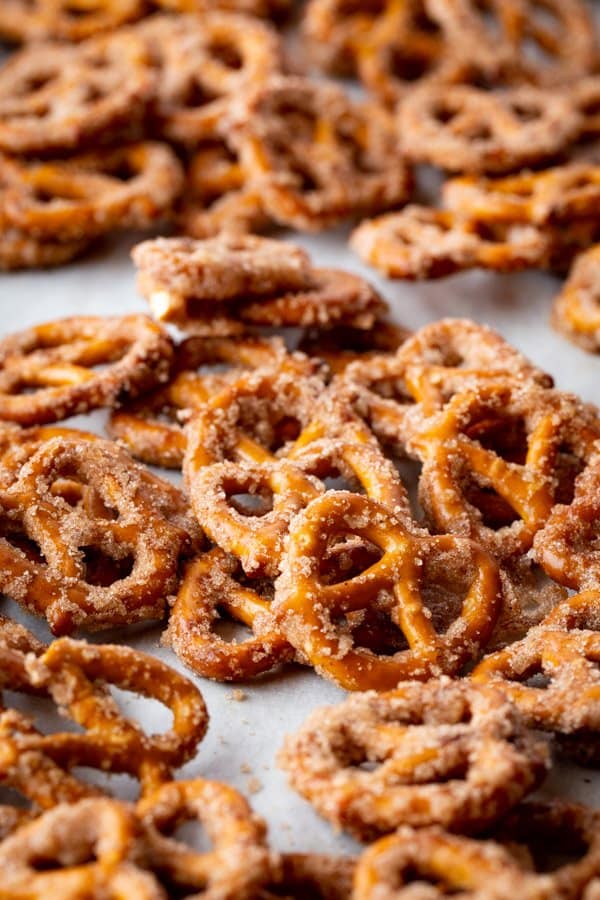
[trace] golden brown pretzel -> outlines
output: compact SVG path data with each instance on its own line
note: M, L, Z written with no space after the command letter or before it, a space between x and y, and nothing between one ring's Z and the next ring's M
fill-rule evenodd
M135 897L141 900L162 900L165 896L154 879L131 862L135 855L135 846L139 827L132 808L113 800L99 798L82 800L74 804L64 804L47 812L37 820L23 825L0 844L0 894L9 900L27 897L36 900L46 897L60 897L64 900L75 900L82 897L98 900L102 897Z
M276 369L280 364L298 367L298 374L311 372L312 364L300 354L288 354L282 341L279 337L263 338L248 334L233 338L209 338L195 337L184 340L176 349L171 378L167 384L136 400L124 403L111 413L108 428L110 436L123 443L134 456L147 464L181 469L186 445L184 422L193 409L202 406L214 394L230 383L245 370L267 367Z
M54 44L39 45L19 51L0 68L0 150L13 153L46 153L50 151L75 150L98 139L106 140L135 125L141 119L154 88L154 78L148 66L148 54L144 42L129 30L92 38L77 47Z
M421 502L434 528L466 535L479 541L500 560L507 560L529 552L535 535L544 525L554 505L570 490L577 470L591 460L600 429L597 411L581 403L572 395L534 386L493 382L488 385L457 394L437 417L431 420L412 440L411 448L424 462L419 488Z
M600 594L596 591L589 591L564 600L558 604L537 628L531 629L525 638L485 658L474 670L471 677L475 682L495 684L514 702L530 727L555 732L558 736L580 742L583 750L587 738L594 738L597 746L597 734L600 729L600 710L597 703L599 681L597 668L600 657ZM547 682L545 686L539 686L535 679L541 675Z
M299 78L279 77L272 79L243 98L235 109L235 138L242 163L260 188L265 210L277 222L304 230L319 230L356 215L390 207L406 201L410 188L409 172L400 155L394 130L387 114L372 107L368 109L352 102L338 87Z
M165 330L144 315L130 315L121 317L107 318L91 316L76 317L45 323L5 337L0 343L0 418L26 425L45 424L95 408L114 404L120 396L133 395L146 390L167 378L172 356L172 343ZM102 371L94 372L94 366L105 365Z
M95 628L160 616L176 578L179 555L190 538L169 494L152 498L147 480L125 452L105 441L83 442L56 438L43 444L24 466L15 485L1 495L5 535L1 542L3 591L37 614L45 615L56 633L67 633L84 623ZM79 503L52 491L53 485L64 478L89 486ZM172 521L160 512L161 505Z
M229 111L232 98L250 87L261 83L280 69L280 48L278 36L269 26L255 19L233 13L200 10L197 15L157 15L134 27L133 32L144 41L157 69L157 86L154 108L159 134L172 141L193 146L199 141L211 138Z
M503 222L516 224L545 225L556 223L567 225L571 222L595 216L600 195L600 166L591 163L575 162L538 172L525 172L501 178L489 178L468 176L451 179L443 186L443 201L449 209L483 223Z
M166 783L137 803L137 813L145 829L145 851L142 855L144 865L171 884L180 889L192 890L195 896L217 897L223 900L252 900L258 889L268 882L272 867L269 852L265 844L265 824L255 816L244 798L230 786L198 778L192 781ZM165 836L175 830L177 825L188 820L196 820L203 826L212 844L211 850L204 852L192 849L177 839Z
M593 70L598 63L598 45L591 13L586 4L580 0L485 0L484 4L470 0L428 0L428 9L442 26L449 41L478 69L492 81L504 73L521 81L525 80L560 87Z
M412 681L385 695L372 692L355 695L334 707L326 707L313 713L298 733L287 738L278 760L295 790L305 796L326 819L367 841L405 824L421 827L438 823L454 831L475 832L495 821L543 779L549 761L546 744L533 737L524 727L515 709L498 690L441 679L422 684Z
M362 222L351 234L350 247L365 261L389 277L411 280L439 278L476 267L500 271L513 271L522 269L547 267L554 244L554 236L532 226L501 222L481 222L453 211L410 205L400 212L387 214Z
M464 900L508 900L517 896L523 900L541 900L550 886L548 877L540 879L520 865L508 848L489 840L480 841L448 833L436 827L415 829L404 825L394 833L381 838L365 851L358 861L354 882L353 900L408 900L412 897L433 900L455 894Z
M167 145L147 141L97 153L89 153L62 161L23 163L8 157L0 158L0 179L5 177L9 185L3 195L3 211L10 226L22 231L33 238L65 242L92 238L112 229L125 228L149 228L158 218L164 218L184 182L181 167L175 155Z
M442 410L455 394L499 381L510 381L520 385L537 384L546 387L553 386L551 377L537 368L496 333L485 326L463 319L443 319L420 329L405 341L395 354L374 355L368 360L348 364L341 377L334 381L330 390L351 403L382 442L401 454L411 453L411 438L430 416Z
M239 561L217 548L191 562L184 576L170 614L168 626L163 639L192 670L200 675L222 681L245 680L278 667L295 657L293 649L276 625L270 611L270 600L258 592L257 587L239 578ZM214 625L219 616L219 611L224 611L251 629L252 637L241 641L226 641L214 631Z
M558 92L546 91L531 87L521 87L495 93L464 85L434 85L419 86L403 100L398 110L398 130L405 155L412 161L436 165L448 171L499 173L513 171L529 164L537 163L554 156L574 141L580 131L581 119L567 97Z
M500 600L498 572L491 558L476 545L463 540L458 543L452 536L428 537L413 535L380 503L345 491L330 491L310 503L292 522L273 607L276 619L290 643L322 673L349 690L388 690L407 678L426 679L434 674L455 672L487 642L499 612ZM375 606L390 620L406 643L391 656L356 645L349 630L348 614L366 610ZM358 574L330 583L321 563L328 548L355 534L376 552ZM463 562L460 573L453 562L459 554ZM441 596L445 601L436 608Z

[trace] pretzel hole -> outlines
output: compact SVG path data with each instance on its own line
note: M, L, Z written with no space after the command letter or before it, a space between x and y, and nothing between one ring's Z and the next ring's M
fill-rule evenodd
M437 551L424 556L420 582L420 592L424 608L429 611L432 624L438 634L444 634L454 621L460 617L462 606L477 573L475 567L469 559L465 557L464 549L460 545L453 551Z
M507 462L523 465L526 461L528 436L526 427L522 418L517 416L489 414L483 409L481 418L472 421L464 430L466 436L480 444L484 449L493 452Z
M239 644L253 637L252 629L240 623L219 614L213 620L211 627L212 632L223 641L234 645Z
M452 108L439 102L432 110L432 117L438 122L443 125L449 124L459 114L460 110Z
M129 552L121 558L114 558L96 547L88 546L80 549L85 570L84 579L89 585L101 587L109 587L113 584L126 578L132 574L136 561L134 555Z
M492 530L498 530L505 527L509 527L521 518L518 514L503 497L499 495L494 488L476 481L474 476L470 478L467 475L467 479L463 486L463 494L467 503L477 511L483 525Z
M542 117L542 110L537 106L522 104L524 103L513 102L510 106L511 110L516 117L524 124L538 120Z
M214 92L209 90L197 81L193 80L188 84L184 93L181 99L181 105L188 108L199 108L209 104L217 99L218 95Z
M0 824L1 822L1 807L4 806L16 807L18 809L28 809L32 806L25 797L18 790L5 786L0 786Z
M429 73L435 66L436 60L424 52L420 52L416 47L412 52L410 47L399 47L395 46L388 49L388 65L392 76L403 82L411 82L418 81Z
M535 872L543 874L549 874L566 865L576 863L584 857L590 848L590 842L583 834L579 833L567 823L561 826L557 823L541 823L541 827L537 828L533 825L525 831L525 826L517 832L515 839L523 841L526 845L533 863Z
M266 486L262 486L255 491L249 492L240 491L234 485L229 489L225 486L225 491L227 502L236 512L243 516L251 518L264 516L273 510L274 502L274 496L272 491Z
M109 690L122 713L128 719L135 722L147 733L140 721L142 717L147 721L152 721L154 727L151 736L163 734L169 731L173 724L173 714L170 708L166 706L155 698L135 693L135 690L125 690L115 685L110 685Z
M29 561L39 564L46 564L46 559L40 546L37 542L23 534L3 534L11 545L21 552Z
M554 474L557 485L555 494L556 502L567 505L569 505L573 500L575 492L575 485L577 477L585 470L585 462L568 444L561 444L558 448L554 462Z
M210 42L207 49L209 54L221 62L228 68L234 70L239 70L243 68L244 60L241 54L235 45L231 42L224 39L216 39Z

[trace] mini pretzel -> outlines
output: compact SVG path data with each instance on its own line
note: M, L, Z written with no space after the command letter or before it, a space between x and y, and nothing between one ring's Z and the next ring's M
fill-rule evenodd
M537 559L549 575L561 584L574 589L600 588L599 504L600 500L600 457L596 456L575 482L575 492L571 503L556 505L534 543Z
M207 728L208 716L201 693L190 681L157 659L128 647L112 645L90 645L85 642L63 638L53 642L30 667L32 685L44 688L69 717L85 729L83 734L64 732L21 741L22 748L42 751L62 765L91 765L108 770L133 773L140 781L143 794L151 790L166 779L174 768L178 768L194 756ZM124 717L108 693L102 696L95 687L98 683L112 685L158 701L166 706L174 715L171 730L161 734L146 735L136 722Z
M397 138L386 114L371 107L367 109L354 103L336 86L314 82L305 79L280 77L272 79L241 100L232 116L235 122L234 138L238 144L241 161L260 190L266 212L277 222L303 230L321 230L354 215L387 208L406 202L410 186L410 173L399 155Z
M143 315L131 315L118 318L76 317L50 322L7 337L0 341L0 418L28 425L48 423L96 408L113 404L120 396L133 395L151 387L167 378L172 352L171 340L161 327ZM105 365L101 372L94 372L94 366ZM34 388L31 393L22 393L26 388Z
M185 234L198 239L206 239L225 231L236 234L256 233L266 230L269 219L263 211L260 190L248 184L248 174L240 162L239 157L227 135L218 136L221 140L209 142L195 150L187 168L185 189L176 217L178 227Z
M267 297L292 291L305 289L311 285L311 266L307 253L297 246L254 236L232 236L228 234L199 242L188 238L160 238L144 242L135 247L132 256L139 271L138 288L148 300L156 318L171 322L184 322L193 316L194 303L204 301L219 302L241 298Z
M136 122L142 115L154 86L144 43L129 30L90 39L78 47L50 44L22 49L0 68L0 149L14 153L45 153L56 150L77 149L99 137L104 140Z
M600 245L595 245L577 257L560 294L556 298L552 309L551 320L553 327L573 342L589 352L596 353L600 352Z
M143 0L78 0L28 0L6 0L0 11L0 34L7 39L20 42L49 39L77 41L87 38L101 31L109 31L141 16L143 12Z
M506 172L548 159L561 151L576 138L580 127L580 119L568 98L557 92L542 91L532 87L521 87L494 94L464 85L428 85L414 89L403 101L398 111L398 129L406 156L414 162L433 164L448 171L465 172Z
M271 866L269 853L265 844L265 827L263 822L253 814L246 800L230 786L198 778L192 781L169 782L138 802L137 812L145 827L146 850L143 856L144 865L176 887L193 891L193 895L220 898L224 900L250 900L269 879ZM212 844L212 849L203 853L165 835L187 820L196 820L203 826Z
M293 788L310 801L322 816L366 842L403 824L421 827L437 823L451 830L469 832L483 829L512 807L543 778L549 762L546 745L527 732L513 707L498 690L443 679L424 684L411 682L386 695L369 692L348 698L343 703L315 711L297 734L287 738L277 760L286 772Z
M190 411L206 402L212 394L222 389L245 369L254 369L267 366L276 368L280 364L297 365L299 374L303 370L310 373L310 363L299 354L287 354L284 343L278 338L261 338L248 335L237 338L188 338L177 347L171 379L166 386L120 407L111 414L108 429L111 436L125 445L134 456L148 464L172 468L181 468L186 446L186 441L183 424ZM216 365L219 371L201 371L197 369ZM226 372L220 369L224 365L230 367Z
M596 699L599 681L597 668L600 657L600 640L598 625L600 614L600 594L591 591L564 600L546 618L539 627L531 630L525 638L486 658L476 667L471 677L476 682L497 684L519 709L530 727L553 731L565 735L578 735L581 739L588 733L598 732L600 725L600 713ZM539 687L529 681L540 674L550 681L545 687Z
M339 324L368 329L387 306L371 285L360 277L343 271L313 268L305 252L293 245L257 237L224 233L215 238L202 241L186 238L149 240L134 248L132 256L138 268L138 289L148 300L154 315L161 320L175 323L185 331L204 336L242 333L244 325L278 327L318 326L322 328Z
M103 627L160 616L175 579L179 555L189 537L176 519L172 524L157 508L157 499L149 497L148 483L124 452L107 442L77 442L57 438L42 445L22 469L18 481L1 499L5 534L0 546L3 560L2 590L37 614L45 615L55 633L66 633L83 624L94 627ZM90 487L84 502L75 504L52 491L53 485L65 477ZM21 537L26 537L25 549L21 549Z
M78 897L127 896L148 900L162 900L164 895L153 878L128 861L134 856L137 826L133 810L124 804L109 799L87 799L73 805L64 804L46 813L35 821L24 825L0 844L0 892L7 898L27 897L38 898L54 896L74 900Z
M228 114L231 99L249 87L260 83L278 71L280 66L280 46L276 33L265 24L246 16L204 10L195 15L155 16L134 28L136 35L145 41L157 68L158 81L155 104L155 112L160 134L171 141L191 145L212 137L224 116Z
M349 690L390 689L406 678L427 678L434 674L456 672L488 638L499 611L500 597L497 570L490 557L473 544L446 536L433 538L412 536L384 506L361 496L341 491L331 491L311 502L292 522L286 555L276 589L273 611L288 640L323 674ZM409 645L388 657L364 647L355 646L344 627L344 616L370 608L375 604L388 616ZM381 558L353 577L330 584L320 564L328 548L348 535L357 535L381 553ZM448 578L449 559L459 553L464 566L458 579ZM435 591L430 608L427 591L431 584L438 584L438 596L447 596L443 609L436 608Z
M458 50L462 49L469 61L493 79L505 68L513 77L544 84L562 86L593 70L598 60L598 48L592 16L585 3L578 0L491 0L482 7L471 0L428 0L429 11L443 27L448 39Z
M193 562L185 574L170 615L168 627L163 639L195 673L221 681L245 680L276 668L293 658L295 652L275 624L270 611L270 602L249 585L235 579L240 563L216 547ZM218 610L223 610L252 629L253 636L241 642L227 642L213 631L213 624L218 617Z
M389 0L367 7L356 4L345 4L339 0L311 0L305 10L303 26L311 55L323 70L333 73L350 75L356 72L365 85L385 101L392 103L402 97L414 81L439 79L444 80L457 76L460 67L456 58L450 59L447 45L436 21L430 16L425 4L416 0L400 4Z
M569 455L582 467L590 460L600 431L598 415L571 395L535 387L493 384L455 396L438 417L413 439L411 447L424 461L419 490L420 499L430 520L437 528L468 536L480 542L498 559L505 560L526 553L531 547L535 533L543 527L555 503L573 482L575 462L562 469L564 459Z
M550 878L540 878L522 868L509 850L494 842L476 840L450 834L436 827L414 829L403 825L397 832L380 839L364 852L357 865L354 881L353 900L400 900L421 897L425 900L437 900L450 894L474 900L509 900L512 896L525 900L543 900Z
M541 172L524 172L504 178L465 177L452 179L443 186L444 203L452 210L485 223L503 222L543 225L550 223L567 223L595 215L600 197L600 166L586 163L572 163L564 166L551 168Z
M147 228L168 211L183 182L181 167L173 152L164 144L143 142L96 154L83 155L66 161L26 164L0 157L0 178L6 175L9 186L3 195L3 209L9 224L35 238L67 241L93 237L114 228Z
M456 393L506 379L525 385L536 383L550 388L553 379L533 365L491 329L466 320L456 319L443 319L419 330L403 344L394 355L373 355L370 360L348 364L342 377L331 388L344 394L349 388L357 407L379 439L403 454L410 452L411 438L427 418L443 409Z
M553 243L548 234L532 226L500 222L483 223L448 210L441 210L411 205L400 212L387 214L360 224L351 235L350 246L362 259L389 277L413 280L439 278L477 267L500 271L517 271L522 269L546 267Z

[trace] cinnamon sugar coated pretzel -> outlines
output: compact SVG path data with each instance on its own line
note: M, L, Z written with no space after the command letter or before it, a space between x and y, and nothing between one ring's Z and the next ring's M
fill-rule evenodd
M364 329L370 328L387 307L384 301L370 284L358 276L339 270L313 267L307 254L294 244L285 244L269 239L255 236L224 233L216 237L204 240L188 238L160 238L142 243L134 248L132 255L138 270L138 288L148 301L153 313L159 320L176 324L184 331L203 337L241 334L246 326L325 328L339 324Z
M426 685L410 682L388 694L367 693L356 695L337 706L316 710L297 734L287 738L278 760L294 788L309 800L323 816L365 841L394 830L402 823L421 827L437 823L458 831L473 831L500 816L539 782L548 763L546 747L525 731L512 705L495 689L472 688L466 683L433 680ZM375 763L371 770L360 766L365 762Z
M558 278L551 323L582 350L598 351L595 269L600 237L600 57L595 15L587 0L163 0L0 0L0 205L0 271L51 268L90 254L58 283L52 274L22 272L0 278L0 310L23 325L0 339L0 672L0 900L427 900L450 895L478 900L600 900L600 830L592 779L567 766L600 766L600 413L541 368L553 350L540 330L532 361L485 324L445 317L410 332L397 322L391 305L416 300L411 326L425 321L460 293L484 321L502 306L519 345L515 308L538 277ZM237 786L256 792L275 758L295 793L301 842L290 851L287 829L292 795L279 783L272 838ZM382 284L365 280L362 262L405 283L472 271L452 287L398 285L388 307ZM330 826L367 845L355 855L330 855ZM120 260L128 242L140 297L124 293ZM360 258L350 272L334 266L346 236ZM49 309L44 325L18 304L37 290L34 305ZM116 252L117 280L106 280L105 259ZM210 720L201 682L204 678L215 735L202 745ZM309 711L318 690L336 705ZM78 316L52 319L75 300ZM565 799L585 790L589 808ZM318 239L289 233L336 230Z
M0 342L0 418L22 424L43 424L113 403L120 395L134 395L166 379L172 354L171 340L162 328L145 316L131 315L119 318L75 317L47 323L9 336ZM106 364L104 371L94 372L94 365Z
M506 172L550 158L566 147L577 137L580 127L579 117L565 96L527 86L493 94L467 86L430 85L416 88L401 104L398 115L398 130L406 155L415 162L426 162L450 171L469 172Z
M304 230L320 230L351 216L387 208L405 202L410 188L410 174L400 154L390 118L382 111L355 104L335 85L312 82L307 79L278 77L272 79L245 98L233 111L235 134L242 163L260 186L264 209L277 222ZM294 136L293 144L288 138L291 132Z

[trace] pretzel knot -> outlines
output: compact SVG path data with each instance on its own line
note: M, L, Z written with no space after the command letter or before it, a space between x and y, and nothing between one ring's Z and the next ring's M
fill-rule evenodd
M9 224L36 239L67 241L89 239L116 228L147 228L169 211L173 200L182 188L183 176L180 164L172 150L168 146L156 142L144 141L96 153L82 154L65 161L23 163L9 158L0 159L0 178L6 179L7 186L3 193L3 211Z
M600 594L596 591L589 591L561 601L536 629L531 629L525 638L486 658L476 667L471 677L477 683L488 683L496 685L513 701L530 727L554 731L560 735L579 739L582 744L600 729L600 712L597 701L599 688L598 663L600 659ZM536 676L541 676L548 681L545 686L536 685Z
M171 141L195 146L199 141L212 138L223 118L227 116L232 98L261 83L280 70L280 49L279 38L273 29L255 19L232 13L202 10L198 15L155 16L131 29L137 37L144 41L158 71L155 108L160 133Z
M132 315L119 318L74 317L40 325L10 336L0 342L0 417L26 425L43 424L112 404L120 396L139 393L166 379L172 355L171 341L165 331L146 316ZM96 366L104 366L103 371L95 371Z
M96 138L115 137L141 120L155 87L146 45L130 28L89 39L76 48L59 44L44 44L25 48L14 55L2 68L0 75L0 149L9 153L30 154L79 149L90 144Z
M341 377L334 381L331 390L350 400L379 439L403 454L411 453L411 439L429 417L444 408L454 395L495 381L509 379L522 384L535 383L549 387L553 379L534 366L491 329L465 320L446 319L425 327L406 341L395 354L375 355L368 360L348 364Z
M169 494L160 497L161 479L144 477L123 451L107 442L54 439L44 443L23 468L15 485L1 497L6 534L1 542L3 590L33 611L45 615L56 633L66 633L81 625L100 627L160 616L176 577L179 555L190 537L180 525ZM169 523L160 505L174 521ZM60 494L66 478L66 495ZM149 492L158 488L156 497Z
M261 368L298 367L298 373L310 374L314 366L307 358L300 354L288 354L281 338L264 338L243 335L238 338L188 338L176 348L171 378L166 385L131 402L126 402L112 412L109 422L109 432L113 438L123 443L134 456L148 464L181 469L186 446L184 423L192 409L202 407L214 393L223 389L245 371Z
M531 548L535 533L543 527L560 495L570 491L576 471L591 459L600 428L596 413L568 395L536 387L494 383L456 395L435 420L431 420L413 440L412 449L425 461L419 488L421 501L436 528L466 535L479 541L501 561L525 553Z
M169 884L204 894L229 900L254 897L258 889L268 881L271 869L271 858L265 842L266 829L263 822L254 815L245 799L232 788L223 784L198 778L192 781L172 782L162 785L153 793L141 799L137 807L137 814L144 825L146 849L143 855L144 865L166 879ZM194 819L203 826L212 844L212 849L204 853L192 849L167 835L183 822Z
M192 562L185 574L170 615L168 627L163 637L164 643L169 644L186 664L198 674L221 681L245 680L271 670L292 659L295 652L275 623L271 611L271 598L259 593L261 585L251 584L240 577L238 561L217 547ZM251 629L253 635L244 641L227 642L215 633L214 625L219 609Z
M436 673L454 673L484 645L498 616L500 600L498 573L493 560L475 544L448 536L428 538L412 536L385 507L369 499L345 492L331 491L309 504L292 522L288 542L288 549L277 585L273 611L288 640L321 672L349 690L388 689L407 677L425 679ZM374 605L387 615L408 645L391 656L380 655L366 648L354 646L343 620L351 613L372 609ZM373 548L374 562L354 577L329 583L321 564L329 548L351 536L357 536ZM446 599L443 610L430 606L427 592L434 583ZM457 571L451 561L459 554L461 559L460 575L451 576Z
M236 131L234 135L243 165L260 187L265 210L275 221L304 230L319 230L358 213L389 207L404 202L410 187L410 175L398 152L394 130L386 114L373 108L368 110L350 101L343 92L333 85L324 85L304 79L279 77L272 79L242 100L234 113Z
M444 84L418 87L408 95L399 108L398 126L406 153L414 162L426 162L450 171L467 172L507 172L555 155L577 137L581 119L566 96L529 87L522 87L494 94L464 85L450 86Z
M352 696L337 706L315 711L296 735L287 738L278 760L294 788L309 800L325 818L366 841L396 829L401 823L419 827L438 824L450 830L477 831L501 816L539 783L549 763L546 745L527 733L512 705L496 689L443 679L422 684L412 681L385 695L372 692Z
M423 899L434 900L455 893L466 898L485 897L492 883L495 897L501 898L520 897L529 900L541 900L549 878L539 878L523 869L508 849L491 841L481 841L450 834L436 827L414 829L404 825L393 834L381 838L365 851L358 863L355 875L353 897L357 900L390 900L394 898L411 897L413 882L418 882L417 891L422 885Z
M0 845L0 891L4 897L59 897L74 900L78 897L127 896L148 900L159 900L163 895L154 879L131 862L139 829L133 810L124 804L104 798L82 800L74 804L64 804L46 813L37 820L24 825Z
M531 226L510 222L487 222L464 216L457 212L410 205L400 212L388 214L363 222L351 233L350 246L362 259L390 277L411 280L438 278L477 267L498 271L517 271L524 268L544 268L549 266L553 258L551 253L559 243L551 234Z
M0 12L0 33L11 40L24 42L33 40L50 39L69 41L78 41L90 37L98 32L112 30L125 23L141 16L144 12L142 0L36 0L33 4L26 0L8 0Z
M600 246L594 246L577 257L567 280L554 302L551 319L553 326L570 340L590 352L600 353Z

